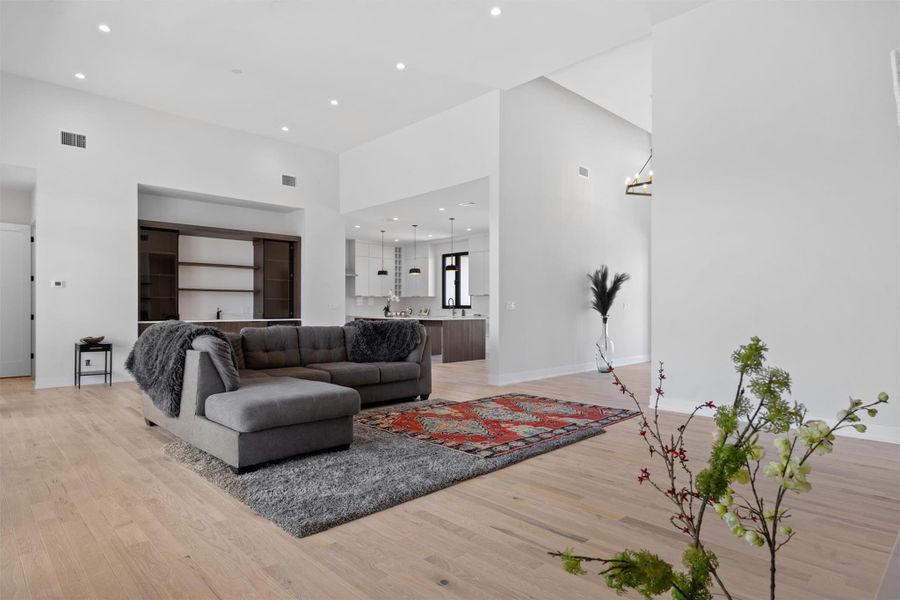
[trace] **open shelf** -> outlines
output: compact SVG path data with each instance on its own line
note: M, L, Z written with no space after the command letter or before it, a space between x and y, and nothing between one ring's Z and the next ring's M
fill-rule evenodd
M195 262L187 261L179 261L179 266L209 267L216 268L241 269L253 270L257 268L252 265L241 265L233 264L213 263Z
M249 293L254 293L255 290L251 289L228 289L206 288L179 288L178 291L201 292L226 292Z

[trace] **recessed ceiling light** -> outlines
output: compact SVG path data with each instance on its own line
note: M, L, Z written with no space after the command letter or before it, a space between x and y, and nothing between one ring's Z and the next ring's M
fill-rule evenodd
M394 242L399 242L399 239L394 239Z
M99 31L103 32L104 33L110 33L111 29L108 25L104 24L99 24L98 27Z
M357 224L358 225L354 225L354 228L358 228L357 229L361 227L361 226Z
M471 232L472 230L472 228L467 228L466 231Z
M289 127L287 126L282 126L280 131L287 132L289 131Z
M490 11L490 15L494 17L498 17L502 14L502 10L498 7L493 7Z
M431 234L430 234L426 237L431 238L434 236Z
M444 212L442 211L445 211L445 208L442 207L437 210Z
M399 217L392 217L391 220L394 221L398 221L399 219Z
M401 62L398 62L396 65L396 69L402 71L406 69L406 67L405 63Z
M78 72L74 74L74 77L80 80L84 80L86 77L83 73L79 72Z
M330 102L331 105L334 106L338 106L339 104L338 100L336 99L332 99Z

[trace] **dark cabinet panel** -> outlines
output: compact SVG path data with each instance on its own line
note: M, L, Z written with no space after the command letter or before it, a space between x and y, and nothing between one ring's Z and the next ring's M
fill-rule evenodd
M255 239L254 244L254 262L256 266L255 279L254 314L255 318L271 319L292 318L299 315L299 244L295 242L269 239Z
M139 320L161 320L178 317L178 231L141 227L139 231Z

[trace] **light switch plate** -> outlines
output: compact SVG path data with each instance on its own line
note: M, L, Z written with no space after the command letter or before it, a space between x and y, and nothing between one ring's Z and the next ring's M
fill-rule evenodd
M65 286L65 281L57 280L54 280L50 281L50 287L53 288L64 288Z

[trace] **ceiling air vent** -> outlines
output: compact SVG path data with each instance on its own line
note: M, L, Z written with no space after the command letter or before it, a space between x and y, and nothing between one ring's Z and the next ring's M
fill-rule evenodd
M86 135L65 131L61 131L61 144L81 148L86 148Z
M292 187L296 187L296 177L294 176L282 174L282 185Z
M589 171L586 167L580 166L579 169L579 174L581 177L588 178L589 176Z

